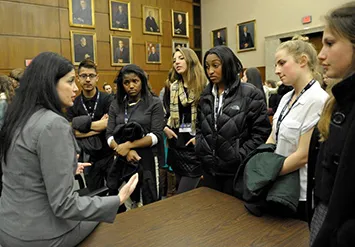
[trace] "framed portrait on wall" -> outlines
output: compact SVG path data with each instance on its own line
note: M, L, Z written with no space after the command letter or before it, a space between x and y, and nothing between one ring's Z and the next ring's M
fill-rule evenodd
M189 36L189 26L188 13L186 12L176 11L172 10L172 27L173 37L183 37L188 38Z
M94 4L94 0L68 0L69 10L69 22L70 26L81 27L90 28L94 28L95 26Z
M189 41L185 39L173 39L172 42L172 47L173 53L175 52L177 48L185 47L183 48L189 48Z
M132 63L132 41L131 37L123 36L110 35L111 58L111 65L114 66L123 66Z
M110 16L110 29L114 30L125 31L131 31L130 14L130 2L125 2L113 0L109 0Z
M161 63L161 44L159 43L150 42L146 42L146 63L150 63L159 64Z
M211 46L213 47L221 45L226 45L227 47L227 28L225 27L223 28L217 29L212 31L211 34Z
M81 61L88 58L92 60L96 63L97 62L96 49L96 33L92 32L82 31L70 31L71 41L72 61L74 65L79 65Z
M237 52L242 52L247 51L256 50L256 20L253 20L249 21L237 24Z
M143 32L144 34L161 35L163 34L162 29L162 25L161 8L143 5L142 7L143 25Z

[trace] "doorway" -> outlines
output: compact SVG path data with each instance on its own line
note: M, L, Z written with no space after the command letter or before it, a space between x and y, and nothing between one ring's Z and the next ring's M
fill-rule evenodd
M307 37L309 38L309 42L313 44L317 52L317 54L321 51L322 47L322 40L323 32L313 32L315 33L311 33L301 36ZM280 38L280 41L283 42L287 41L292 39L292 37L286 37L284 38Z

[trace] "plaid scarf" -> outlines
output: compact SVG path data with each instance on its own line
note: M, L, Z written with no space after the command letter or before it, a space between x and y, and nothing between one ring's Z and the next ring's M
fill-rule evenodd
M179 128L180 126L179 111L179 99L181 100L180 101L183 106L188 106L186 105L191 104L191 118L192 132L195 132L196 128L196 119L197 111L194 91L188 89L188 99L184 90L184 89L182 81L176 81L171 85L170 100L170 117L169 117L167 125L172 128Z

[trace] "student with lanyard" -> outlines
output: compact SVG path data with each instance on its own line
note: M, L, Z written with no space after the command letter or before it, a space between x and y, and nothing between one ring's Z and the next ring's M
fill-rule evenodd
M242 71L243 67L240 61L235 55L231 49L225 46L217 46L207 51L204 57L205 73L210 82L206 87L201 96L197 112L196 135L196 153L202 164L203 172L203 185L227 194L233 195L233 181L239 167L245 158L249 153L260 145L265 142L270 132L271 128L267 113L266 104L262 92L249 83L242 83L238 75Z
M272 132L266 143L271 143L276 144L276 149L274 153L287 157L279 174L281 176L299 170L300 182L300 195L297 213L295 217L306 221L306 198L307 176L307 170L308 148L313 130L319 119L320 113L326 100L329 96L321 87L318 81L314 79L316 73L317 59L317 54L312 44L305 41L303 37L294 37L293 40L285 42L280 44L275 55L276 65L275 73L279 76L283 84L295 88L283 96L278 107L273 119L273 127Z
M88 189L91 191L98 189L104 186L108 170L113 161L113 152L107 144L105 135L108 119L108 113L110 105L112 101L112 97L108 94L104 92L100 92L97 87L97 83L99 79L96 66L92 60L86 59L79 64L78 71L78 76L80 84L82 88L82 93L78 96L76 98L73 106L67 109L67 117L70 122L72 122L74 118L82 116L89 116L91 121L89 128L89 130L84 133L74 128L74 133L78 141L90 141L99 147L90 151L82 149L79 160L92 163L92 166L87 168L84 173ZM93 138L90 137L96 137L97 142L93 142Z
M117 159L125 158L127 162L140 163L140 170L141 182L137 187L131 198L135 205L139 206L150 203L160 198L159 183L159 167L164 165L163 131L164 125L164 113L162 105L159 98L150 91L147 78L144 71L136 65L131 64L123 67L115 79L117 86L117 96L110 106L108 123L106 136L108 145L115 151L118 156L115 162L115 166L125 166L126 162L117 163ZM138 125L143 129L144 135L142 138L121 143L116 138L116 133L130 123ZM110 190L110 194L118 193L117 189L121 185L111 179L116 179L112 174L112 169L109 176L108 186ZM125 137L120 136L119 139L125 139ZM128 133L126 131L121 133Z
M172 78L177 78L170 86L169 109L167 110L170 114L168 119L167 126L163 129L168 139L168 156L167 163L172 166L175 173L177 186L177 193L182 193L193 189L198 185L202 172L202 168L201 164L197 158L195 152L195 141L196 125L197 105L201 94L206 84L206 77L204 76L203 69L194 51L188 48L177 48L173 56L173 71Z

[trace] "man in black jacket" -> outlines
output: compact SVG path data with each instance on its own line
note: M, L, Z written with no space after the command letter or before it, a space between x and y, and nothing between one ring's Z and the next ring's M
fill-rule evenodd
M91 191L98 189L104 186L104 182L106 179L108 170L113 161L113 152L109 147L106 140L105 135L108 119L108 113L112 98L111 96L106 93L98 91L97 84L99 78L96 66L92 60L83 60L80 64L78 70L78 75L82 91L81 95L77 96L74 102L74 105L67 110L67 115L68 121L72 122L74 118L82 116L89 116L91 119L91 123L87 132L83 133L76 129L73 130L77 140L89 139L93 139L97 142L91 144L93 150L89 150L81 146L82 150L79 160L92 163L92 166L87 169L84 173L88 189ZM101 148L97 151L97 147L101 144ZM91 138L95 136L99 138Z

